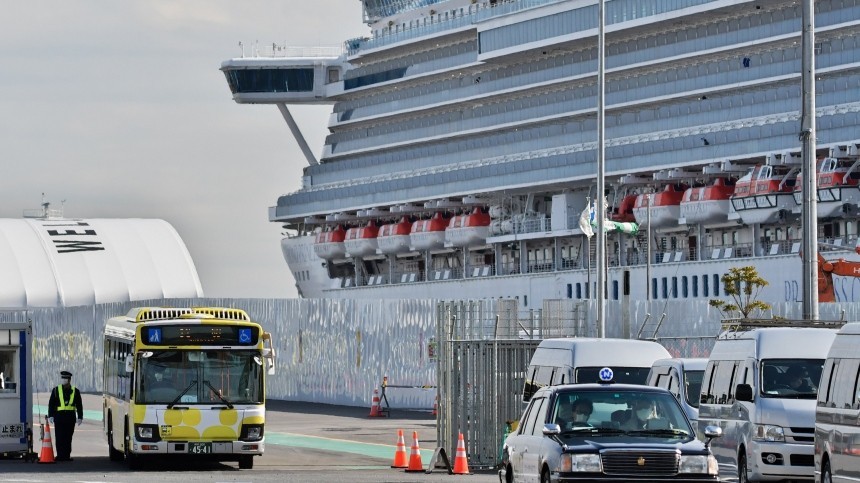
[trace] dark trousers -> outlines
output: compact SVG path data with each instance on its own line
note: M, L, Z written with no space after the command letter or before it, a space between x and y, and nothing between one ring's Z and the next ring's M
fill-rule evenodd
M77 418L76 411L58 411L54 419L55 424L54 431L56 439L56 449L57 459L63 460L70 457L72 446L72 440Z

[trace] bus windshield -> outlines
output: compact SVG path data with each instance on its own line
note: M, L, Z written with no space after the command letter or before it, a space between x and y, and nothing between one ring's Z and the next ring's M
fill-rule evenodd
M249 350L156 350L141 352L138 364L135 402L141 404L259 404L263 402L263 361L259 351Z

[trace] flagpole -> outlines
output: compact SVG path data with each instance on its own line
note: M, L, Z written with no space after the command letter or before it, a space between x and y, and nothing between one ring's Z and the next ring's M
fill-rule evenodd
M803 318L807 320L819 320L817 283L818 275L818 255L816 148L814 53L814 0L802 0L802 71L801 75L802 91L801 129L800 138L802 142L802 248L802 287L803 291L802 304Z
M597 193L595 199L595 204L597 227L597 249L596 253L597 263L597 315L598 337L606 337L605 316L606 274L606 235L604 227L605 217L605 209L604 205L605 189L604 130L605 126L604 111L604 86L605 82L604 75L604 35L604 0L598 0L598 49L597 54L598 60L597 93L598 102L597 113L598 144L597 149Z

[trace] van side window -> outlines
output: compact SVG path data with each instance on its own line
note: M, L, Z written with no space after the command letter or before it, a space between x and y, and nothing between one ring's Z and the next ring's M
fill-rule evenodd
M711 393L711 389L713 381L713 378L717 364L717 361L709 361L706 367L701 388L700 404L708 404L713 403L714 400Z
M737 361L718 361L718 363L709 393L709 400L716 404L730 404L733 398L732 394L734 389L731 386L737 365Z
M833 382L834 389L832 399L833 407L840 409L850 409L854 405L856 396L856 384L858 372L858 368L860 368L860 360L856 359L844 359L839 362Z
M832 359L828 359L825 363L822 374L819 389L817 405L820 406L827 407L829 402L832 400L831 397L833 390L833 385L832 383L835 372L836 362Z
M680 377L678 373L675 369L671 369L669 379L669 384L667 388L676 398L676 399L680 399L680 386L679 388Z

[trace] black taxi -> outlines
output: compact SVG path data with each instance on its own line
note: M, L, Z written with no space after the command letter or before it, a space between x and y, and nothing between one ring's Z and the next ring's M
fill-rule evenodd
M500 481L513 482L600 481L699 482L718 481L718 465L709 448L710 440L721 435L720 427L708 427L704 434L705 442L699 440L679 403L671 393L662 388L624 384L612 384L612 369L601 369L600 384L578 384L544 387L535 393L520 419L518 427L504 442Z

